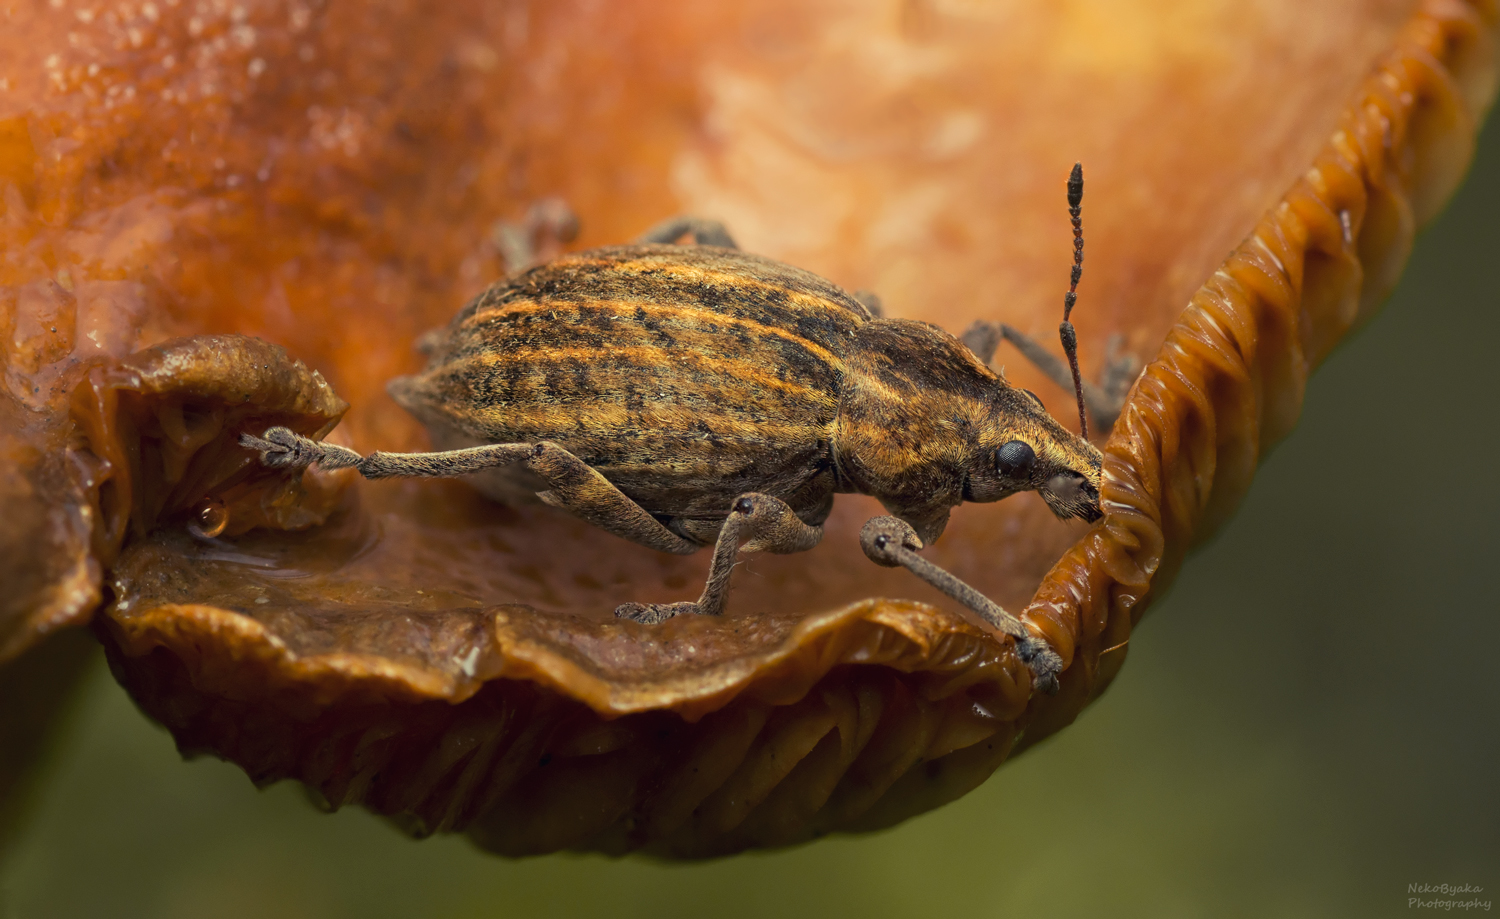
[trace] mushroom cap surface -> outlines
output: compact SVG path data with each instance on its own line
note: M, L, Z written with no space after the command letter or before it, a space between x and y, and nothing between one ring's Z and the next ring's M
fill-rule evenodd
M8 583L23 584L0 609L0 656L16 656L50 630L88 620L109 588L97 626L118 677L185 749L229 757L259 781L299 778L330 804L362 803L420 833L463 829L494 851L519 854L575 848L702 856L887 825L963 794L1017 749L1067 724L1118 672L1132 626L1198 541L1231 512L1263 451L1294 424L1308 372L1381 301L1402 266L1413 230L1456 186L1493 88L1494 8L1482 3L1204 4L1182 17L1161 3L869 8L767 0L726 10L546 4L519 20L494 4L396 5L291 14L269 4L218 17L167 6L149 21L68 18L40 4L22 11L0 43L15 71L0 107L6 418ZM1014 647L905 575L869 565L855 537L873 502L842 497L817 551L743 564L725 620L677 619L653 630L609 617L618 602L676 600L698 589L709 559L659 556L548 509L495 507L458 483L372 483L265 475L233 446L238 432L279 422L365 450L421 449L424 432L383 395L384 382L419 365L411 343L499 273L493 223L558 194L583 218L580 247L623 241L676 210L723 218L744 246L882 295L887 311L960 330L976 317L1007 322L1046 340L1058 316L1071 246L1061 187L1072 161L1086 162L1088 259L1076 314L1086 373L1100 367L1111 335L1149 362L1105 448L1104 522L1061 525L1033 495L963 509L928 555L1039 627L1069 663L1057 698L1034 697ZM1066 396L1012 356L1006 373L1065 415ZM195 515L224 509L227 526L209 538L189 531Z

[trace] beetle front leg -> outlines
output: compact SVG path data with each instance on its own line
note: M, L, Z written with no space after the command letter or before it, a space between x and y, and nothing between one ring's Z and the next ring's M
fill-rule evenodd
M1057 674L1062 670L1062 659L1045 641L1035 638L1020 620L960 579L917 554L924 545L910 525L896 517L883 516L870 519L861 530L860 541L862 549L871 560L885 567L902 566L963 605L1015 640L1019 656L1032 670L1036 685L1049 695L1058 692Z
M802 521L784 501L765 494L747 493L736 499L719 532L709 574L702 593L697 601L662 604L625 603L616 608L615 616L652 625L681 614L721 615L724 611L730 578L738 552L767 551L776 554L788 554L812 549L822 539L822 527L809 525Z

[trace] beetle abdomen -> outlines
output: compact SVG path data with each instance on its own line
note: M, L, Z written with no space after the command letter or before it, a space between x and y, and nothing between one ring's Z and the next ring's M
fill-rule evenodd
M666 516L722 516L734 496L750 490L792 496L829 469L829 443L838 408L843 354L856 327L871 316L838 287L808 272L736 251L704 247L642 246L599 249L566 257L487 290L465 308L441 334L425 372L392 382L392 395L427 424L449 427L486 442L555 441L598 470L649 511Z

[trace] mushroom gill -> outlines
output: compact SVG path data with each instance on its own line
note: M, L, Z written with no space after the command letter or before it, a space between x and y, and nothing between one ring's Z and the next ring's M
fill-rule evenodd
M16 656L49 630L91 617L119 680L184 749L232 759L260 783L295 777L331 806L360 803L420 834L461 830L497 853L526 854L569 848L701 856L885 826L964 794L1017 749L1067 724L1117 673L1132 626L1193 545L1234 509L1262 452L1295 422L1307 373L1382 300L1403 263L1413 230L1457 185L1493 87L1494 8L1479 2L1206 3L1108 2L980 7L924 2L860 6L767 0L727 8L512 2L309 7L266 0L220 16L168 5L151 19L89 18L40 3L17 13L0 41L9 89L0 99L0 183L5 381L5 579L19 585L0 608L0 658ZM928 555L1041 627L1069 663L1059 696L1034 698L1014 647L902 573L870 566L855 537L873 502L843 496L816 551L742 564L727 616L644 627L609 616L618 602L680 600L698 588L708 560L652 554L547 508L494 506L460 483L293 479L252 466L236 435L280 423L365 450L421 448L426 435L383 394L384 381L418 366L410 344L502 272L494 225L553 195L582 217L581 246L620 242L679 210L725 219L744 246L881 294L888 311L960 330L976 317L1004 321L1044 338L1057 320L1071 246L1061 183L1075 159L1089 167L1088 262L1076 315L1086 372L1102 367L1110 338L1148 363L1106 445L1105 520L1092 527L1056 523L1038 499L964 508ZM1058 407L1065 395L1012 356L1007 374Z

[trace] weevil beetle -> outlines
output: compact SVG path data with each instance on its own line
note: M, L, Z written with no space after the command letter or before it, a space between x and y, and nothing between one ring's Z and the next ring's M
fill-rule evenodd
M429 358L425 371L390 383L390 394L429 428L437 453L362 455L277 428L241 440L272 467L356 468L364 477L473 475L475 487L502 502L533 495L624 538L661 551L684 554L715 545L709 577L698 601L667 604L623 604L615 615L651 624L682 613L722 614L738 551L799 552L817 545L837 493L864 493L878 498L892 515L871 519L860 535L865 554L880 565L903 565L1013 637L1041 688L1054 692L1061 658L1016 619L965 583L915 553L942 533L953 507L1035 489L1058 518L1098 519L1101 454L1088 440L1072 325L1067 321L1081 272L1081 166L1067 184L1076 253L1061 332L1079 402L1081 437L1054 421L1034 395L1010 385L987 364L998 337L983 325L959 338L928 323L880 316L878 308L814 274L738 250L719 224L678 219L649 232L640 243L568 254L490 287L421 343ZM698 245L670 244L690 232Z

